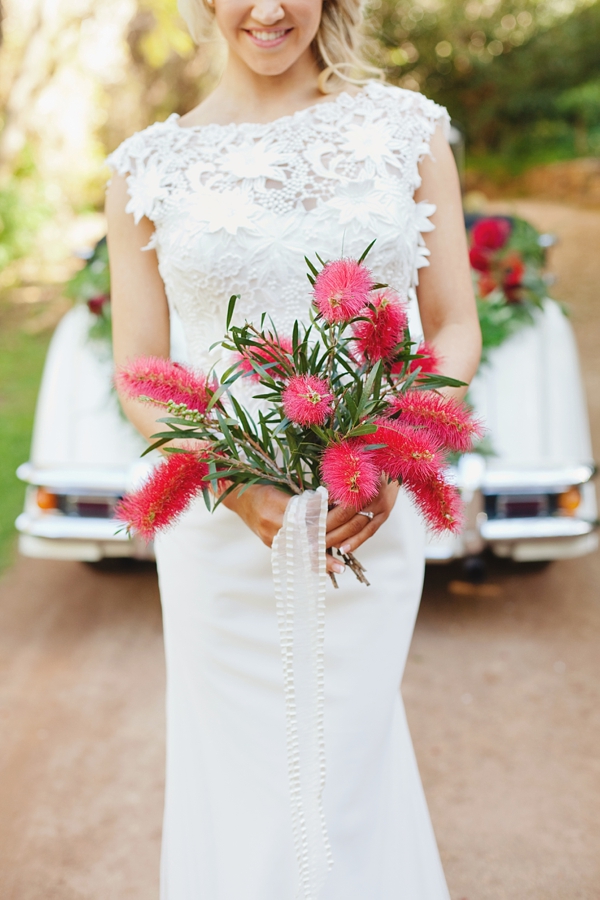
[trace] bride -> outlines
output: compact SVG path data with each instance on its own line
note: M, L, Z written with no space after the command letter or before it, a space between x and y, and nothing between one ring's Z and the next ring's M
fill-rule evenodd
M196 41L206 40L217 27L228 44L228 60L219 86L196 108L131 136L108 159L115 173L107 193L115 355L117 365L140 355L170 356L170 321L182 322L188 362L203 369L227 364L212 347L223 335L229 295L241 294L235 311L239 323L270 313L281 335L289 332L295 318L307 318L311 300L303 254L356 257L376 238L368 261L377 278L390 284L410 300L412 334L421 332L434 349L444 373L469 383L479 361L480 337L470 279L458 181L447 139L447 112L419 94L386 85L377 78L349 78L359 72L377 75L360 61L361 0L180 0L181 10ZM321 890L306 889L300 877L290 807L283 680L269 548L282 523L288 497L273 487L254 486L209 514L201 500L156 541L167 663L167 774L161 873L162 900L444 900L448 894L405 719L399 688L421 594L424 565L424 529L405 491L385 482L375 500L360 513L334 507L327 519L327 546L359 552L372 584L367 589L330 556L327 566L337 573L340 589L327 591L325 634L325 787L322 800L332 862ZM146 438L160 429L147 406L122 397L125 413Z

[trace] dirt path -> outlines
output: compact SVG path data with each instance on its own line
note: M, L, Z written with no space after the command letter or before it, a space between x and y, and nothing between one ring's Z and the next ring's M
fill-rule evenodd
M600 665L597 647L600 636L599 555L542 568L496 565L490 575L499 595L458 597L447 590L457 570L430 570L404 686L414 740L453 900L600 900ZM152 569L118 572L93 570L76 564L21 560L0 584L0 728L0 900L154 900L157 896L163 761L163 665L157 585ZM541 228L558 232L562 242L553 252L551 267L561 277L552 293L570 303L582 353L597 450L600 446L600 297L600 214L520 200L515 207Z

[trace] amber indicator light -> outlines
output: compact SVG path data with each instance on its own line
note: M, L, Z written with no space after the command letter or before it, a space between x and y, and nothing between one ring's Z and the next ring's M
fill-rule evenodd
M43 487L39 487L37 491L37 504L40 509L45 510L52 510L57 508L58 504L58 497Z
M558 508L564 513L568 515L572 515L580 505L581 499L579 488L574 486L563 492L558 495Z

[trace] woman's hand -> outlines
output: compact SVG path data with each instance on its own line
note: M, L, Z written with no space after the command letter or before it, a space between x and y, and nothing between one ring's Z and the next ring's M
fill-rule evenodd
M389 516L395 503L399 488L398 483L389 483L384 476L378 495L363 511L373 512L373 518L366 517L349 508L343 507L336 507L327 514L326 548L335 547L345 553L353 552L379 529ZM261 539L266 546L271 547L275 536L282 526L286 508L291 497L275 487L263 485L252 485L241 494L237 491L232 492L223 502L225 506L238 514L249 528ZM345 568L344 563L327 554L327 573L341 574Z
M368 539L378 531L381 526L388 518L394 506L399 490L399 484L395 482L388 482L386 477L382 476L379 493L372 502L365 506L363 512L370 512L374 514L372 518L362 515L354 510L344 507L336 507L328 513L327 522L326 547L339 549L343 553L352 553ZM328 555L327 562L329 572L340 573L344 571L344 567L342 563Z
M291 497L274 486L266 485L252 485L242 493L236 489L223 500L223 505L237 513L245 523L263 542L267 547L271 547L274 537L283 525L284 514Z

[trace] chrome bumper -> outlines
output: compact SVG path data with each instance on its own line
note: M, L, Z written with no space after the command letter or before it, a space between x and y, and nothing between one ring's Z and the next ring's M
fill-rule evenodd
M538 539L549 539L577 537L593 533L596 524L581 519L566 517L539 517L537 518L523 518L487 520L481 523L480 528L481 537L487 542L504 541L520 541Z

